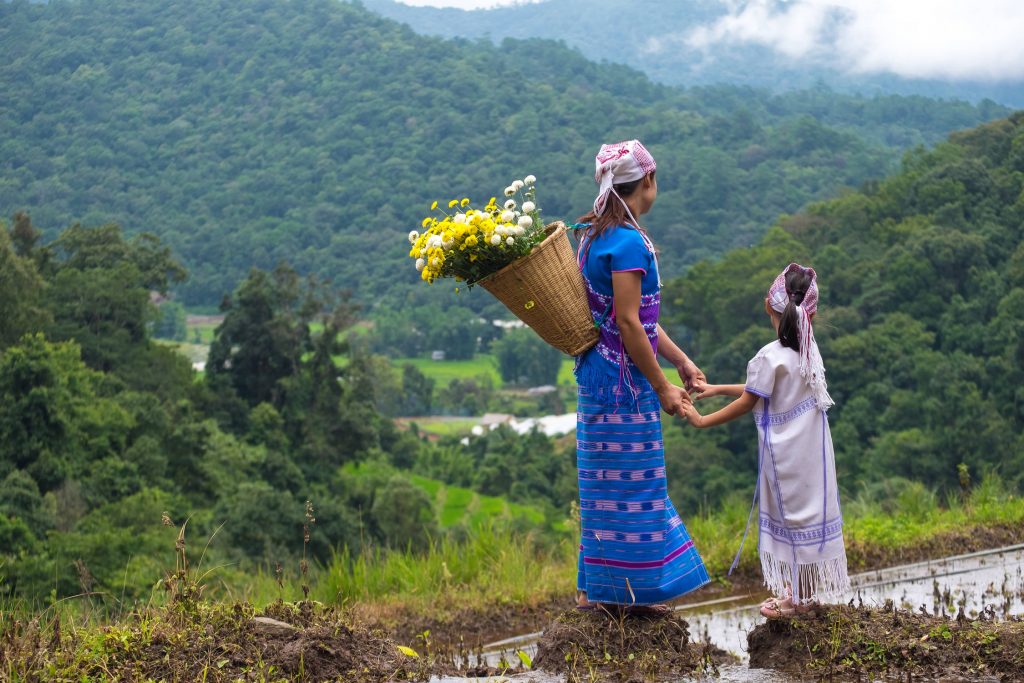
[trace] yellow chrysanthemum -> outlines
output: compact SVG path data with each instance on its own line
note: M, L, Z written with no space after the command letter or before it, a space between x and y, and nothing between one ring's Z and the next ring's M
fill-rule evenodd
M438 206L438 202L436 201L434 201L431 206L431 210L436 210Z

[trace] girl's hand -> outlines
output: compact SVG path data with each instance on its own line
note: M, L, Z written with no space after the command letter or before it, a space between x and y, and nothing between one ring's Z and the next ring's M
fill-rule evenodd
M703 428L703 416L699 413L694 405L690 402L683 410L683 415L692 426L699 428Z
M681 387L671 384L667 384L656 391L663 410L670 415L681 415L686 405L692 406L692 400L687 392Z
M721 389L720 385L705 384L702 387L698 388L696 398L697 400L701 400L721 395Z
M676 367L680 377L688 391L700 391L707 383L705 375L691 360L688 359Z

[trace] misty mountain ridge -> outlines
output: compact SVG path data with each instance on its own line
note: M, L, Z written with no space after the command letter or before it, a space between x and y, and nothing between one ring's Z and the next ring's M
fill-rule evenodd
M790 56L797 49L780 37L775 44L716 40L708 28L728 15L727 4L721 0L689 0L679 3L656 0L550 0L475 10L412 6L393 0L353 0L384 16L405 23L422 34L500 41L506 38L543 38L559 40L593 60L625 64L642 71L657 82L681 86L728 84L764 88L777 93L826 85L839 92L867 96L891 94L915 95L977 102L987 98L1011 107L1024 107L1024 80L987 80L966 78L906 77L890 72L857 73L841 56L819 47L799 56ZM825 36L834 33L844 18L837 10L828 14L821 31Z

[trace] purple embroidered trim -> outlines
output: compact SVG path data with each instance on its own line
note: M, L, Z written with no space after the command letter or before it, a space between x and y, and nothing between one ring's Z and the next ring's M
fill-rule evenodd
M784 413L769 413L766 421L764 418L764 413L756 412L754 414L755 421L760 425L767 425L777 426L785 423L811 410L817 406L816 398L811 397L803 401Z
M778 524L770 519L762 516L760 520L760 528L778 538L791 542L812 542L824 541L840 534L843 526L841 519L836 520L830 524L821 526L815 529L805 530L788 529L783 525Z

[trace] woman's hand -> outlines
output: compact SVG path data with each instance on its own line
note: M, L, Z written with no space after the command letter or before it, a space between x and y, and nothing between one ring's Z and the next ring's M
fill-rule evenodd
M688 391L701 391L707 383L704 373L688 358L676 367L680 378Z
M681 415L686 405L692 406L692 400L687 391L681 387L668 383L656 391L662 409L670 415Z

